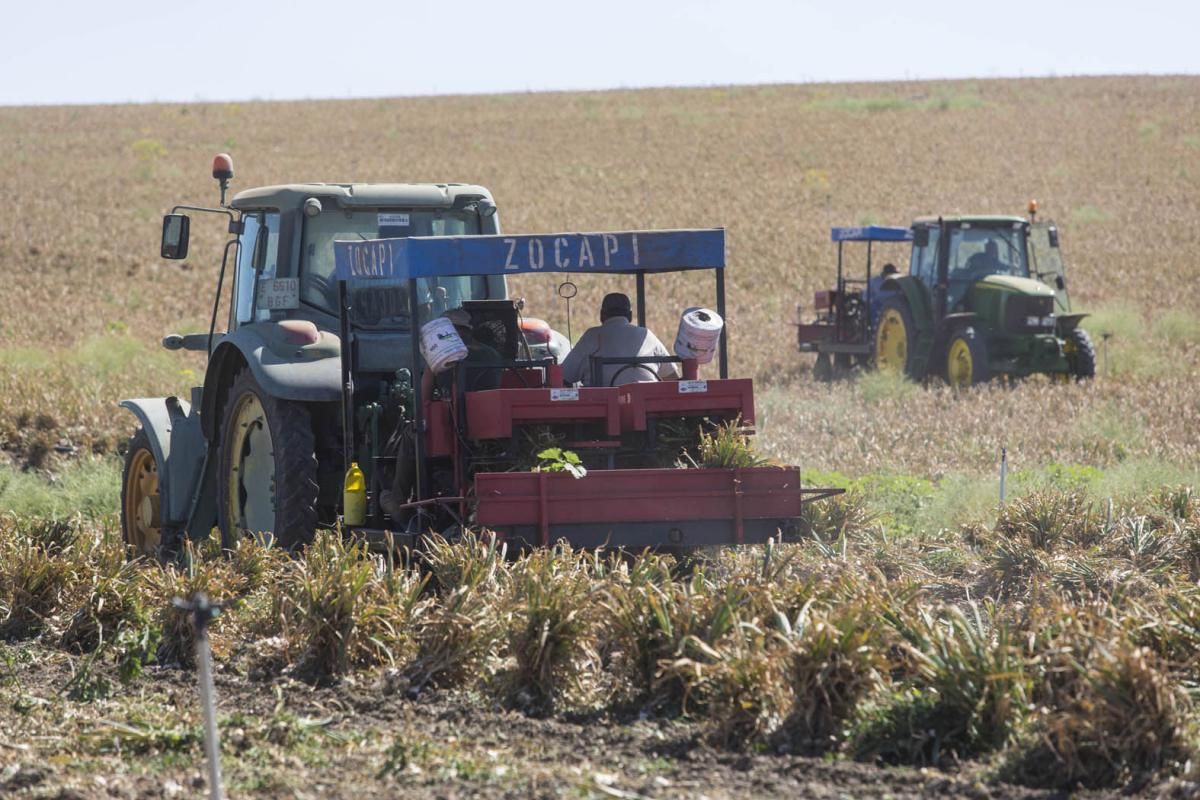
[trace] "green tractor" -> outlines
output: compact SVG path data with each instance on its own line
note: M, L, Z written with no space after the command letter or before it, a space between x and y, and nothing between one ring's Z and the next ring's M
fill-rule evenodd
M822 380L855 366L871 366L919 380L938 375L957 388L985 382L998 375L1018 378L1039 373L1062 379L1089 379L1095 375L1095 350L1090 336L1079 324L1087 314L1071 310L1056 226L1036 221L1036 203L1030 203L1030 219L1014 216L918 217L909 228L833 228L833 240L838 243L838 287L816 293L817 320L797 326L800 350L818 354L814 374ZM911 242L910 267L905 275L889 263L873 275L873 249L890 242ZM867 242L866 276L847 277L842 263L845 242Z

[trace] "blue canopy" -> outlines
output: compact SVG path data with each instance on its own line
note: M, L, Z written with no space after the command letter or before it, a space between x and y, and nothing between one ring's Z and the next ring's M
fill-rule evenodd
M879 241L892 242L909 241L913 238L910 228L872 226L862 227L838 227L832 228L832 242L853 241Z
M672 271L725 268L725 234L722 228L710 229L477 236L423 237L334 242L336 273L338 280L430 278L469 275L501 275L544 272L621 273Z

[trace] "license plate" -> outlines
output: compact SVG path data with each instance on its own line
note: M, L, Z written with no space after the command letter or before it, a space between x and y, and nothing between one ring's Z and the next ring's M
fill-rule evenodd
M570 389L550 389L550 397L551 401L575 401L579 399L579 390L572 388Z
M295 278L262 279L258 282L257 309L276 310L296 309L299 305L299 279Z
M682 380L678 382L678 392L682 394L685 393L707 393L707 381L703 380Z

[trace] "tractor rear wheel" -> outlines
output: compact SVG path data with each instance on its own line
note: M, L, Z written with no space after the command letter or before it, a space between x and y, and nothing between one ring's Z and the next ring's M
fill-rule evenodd
M875 332L875 363L878 371L916 378L912 373L913 359L916 340L916 333L911 313L907 303L901 295L890 295L883 302Z
M312 540L317 522L318 485L314 435L309 411L303 404L274 398L260 387L251 370L246 368L235 377L224 404L218 461L218 508L223 549L232 549L241 536L257 535L289 550L301 547Z
M140 426L130 440L124 462L121 491L121 521L122 537L131 558L144 556L155 559L160 557L160 546L162 542L162 521L159 487L159 466L146 431Z
M947 351L946 368L946 379L954 389L966 388L970 386L988 381L991 376L986 343L974 328L968 327L957 331L951 337Z
M1096 357L1094 345L1089 334L1082 328L1076 327L1067 334L1063 349L1069 365L1069 374L1077 380L1086 380L1094 378L1096 369Z

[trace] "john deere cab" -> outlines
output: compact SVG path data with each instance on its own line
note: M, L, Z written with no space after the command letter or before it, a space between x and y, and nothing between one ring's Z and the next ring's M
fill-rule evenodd
M1036 221L1036 203L1030 203L1030 218L1011 216L918 217L909 228L835 228L832 236L839 246L838 284L833 291L817 292L817 321L797 326L800 350L817 353L817 377L831 377L830 365L875 365L879 370L901 373L915 380L940 375L956 388L983 382L996 375L1019 377L1040 373L1079 380L1095 376L1095 355L1092 341L1079 322L1088 315L1072 311L1056 226ZM873 274L871 248L877 243L912 241L908 273L895 270ZM843 245L855 241L867 243L866 278L848 277L843 266Z

